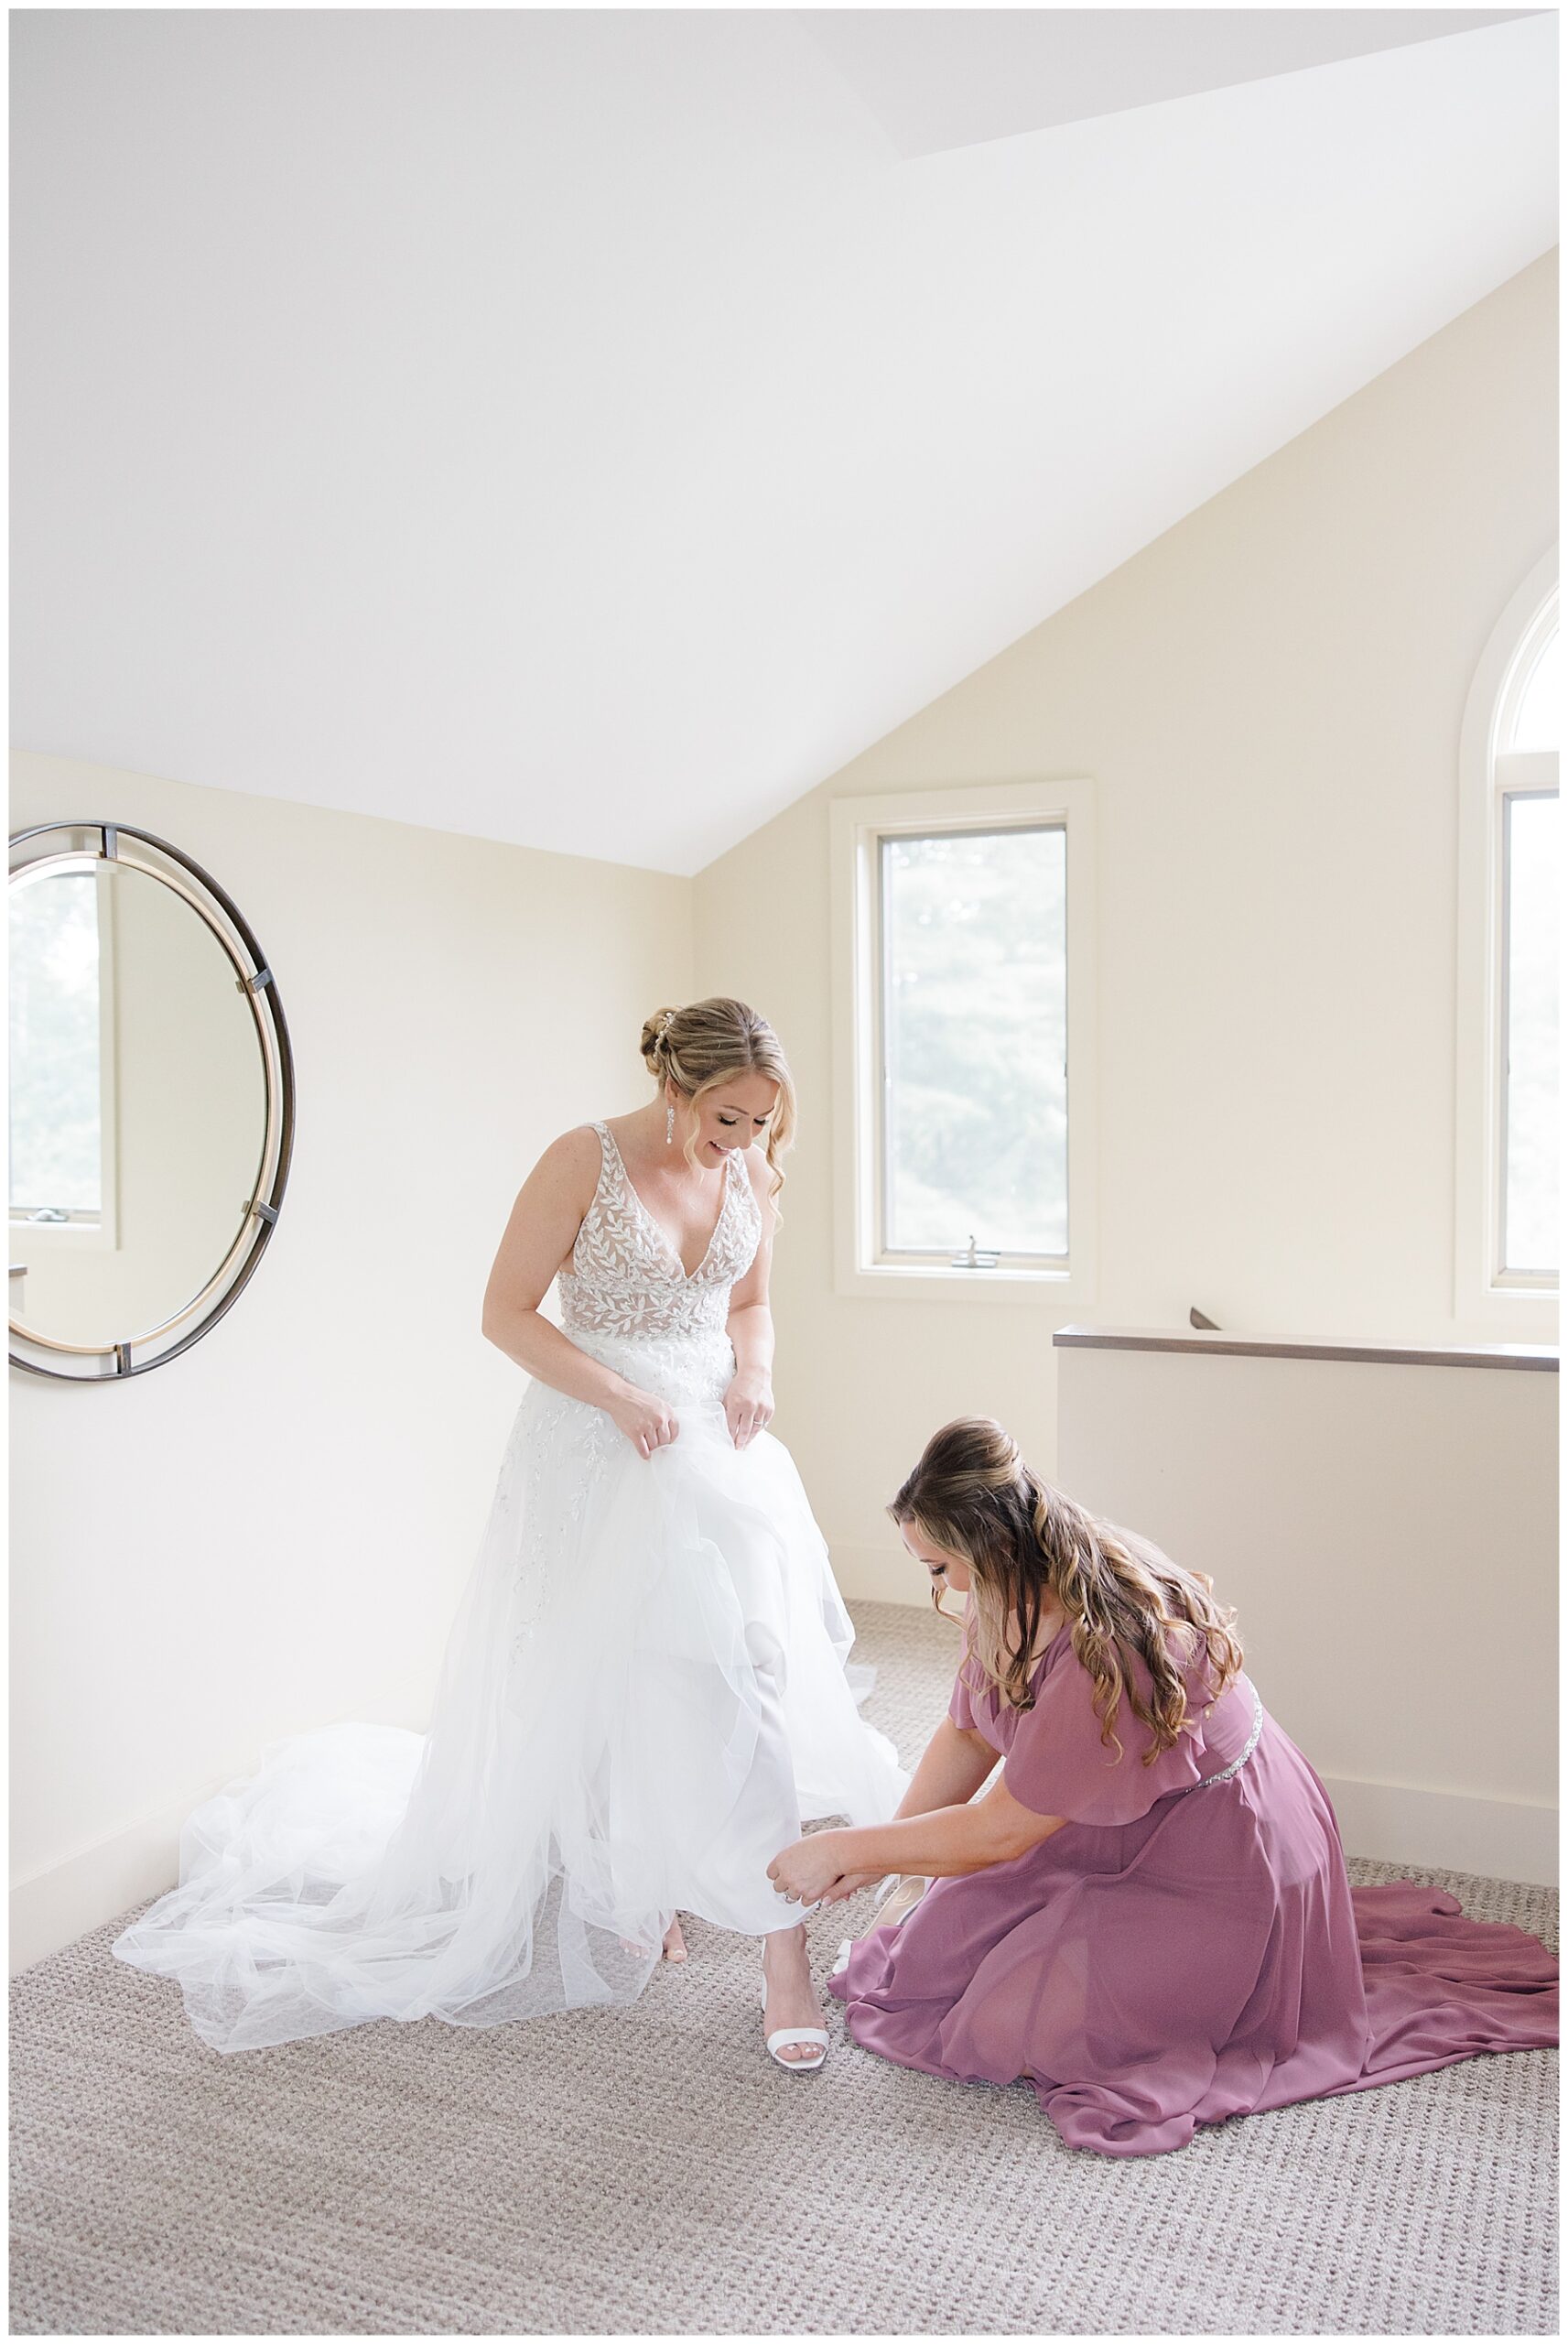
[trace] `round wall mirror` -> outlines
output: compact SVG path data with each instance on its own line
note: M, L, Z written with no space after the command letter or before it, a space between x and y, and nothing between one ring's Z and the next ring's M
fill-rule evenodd
M35 1373L72 1381L113 1382L168 1362L198 1340L232 1304L254 1270L278 1215L289 1167L294 1115L293 1062L277 987L256 939L231 900L202 870L168 843L128 826L82 821L23 831L10 841L10 1326L12 1363Z

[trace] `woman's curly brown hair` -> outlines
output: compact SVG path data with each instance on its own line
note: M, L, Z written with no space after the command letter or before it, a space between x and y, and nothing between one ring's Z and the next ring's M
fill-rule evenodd
M965 1416L937 1431L887 1510L895 1523L914 1525L932 1546L964 1559L971 1572L968 1646L1009 1707L1029 1709L1044 1599L1053 1596L1067 1615L1075 1655L1093 1679L1102 1742L1122 1751L1113 1727L1122 1698L1152 1733L1145 1765L1176 1743L1188 1714L1185 1671L1206 1647L1208 1709L1243 1667L1243 1648L1233 1632L1236 1612L1213 1601L1211 1579L1182 1569L1149 1542L1094 1516L1035 1475L1005 1429L991 1418ZM1144 1700L1132 1656L1144 1662L1153 1702Z

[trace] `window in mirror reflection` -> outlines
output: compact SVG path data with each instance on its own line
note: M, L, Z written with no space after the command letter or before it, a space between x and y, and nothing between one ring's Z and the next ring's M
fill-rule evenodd
M267 1142L267 1071L250 995L223 939L182 890L124 860L80 856L12 877L12 1265L26 1275L11 1286L13 1317L33 1340L96 1349L142 1340L186 1313L245 1239Z
M100 1223L103 1204L103 1026L101 986L100 886L94 871L54 874L13 890L10 909L10 1210L13 1220Z

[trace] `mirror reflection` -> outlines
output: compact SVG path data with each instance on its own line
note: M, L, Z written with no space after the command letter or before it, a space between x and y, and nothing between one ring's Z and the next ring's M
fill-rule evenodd
M14 875L10 895L11 1319L51 1342L104 1347L148 1333L182 1313L219 1270L244 1230L267 1136L267 1079L255 1022L228 950L193 906L157 877L124 864L83 856Z

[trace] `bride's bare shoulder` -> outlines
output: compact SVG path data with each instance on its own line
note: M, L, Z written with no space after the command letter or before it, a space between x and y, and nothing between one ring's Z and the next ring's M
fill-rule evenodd
M600 1138L594 1126L584 1123L561 1134L546 1147L528 1176L528 1186L538 1193L580 1200L584 1210L597 1185L602 1160Z
M573 1127L552 1141L546 1154L559 1154L564 1161L569 1156L571 1159L584 1163L600 1161L601 1149L598 1124L584 1123Z

